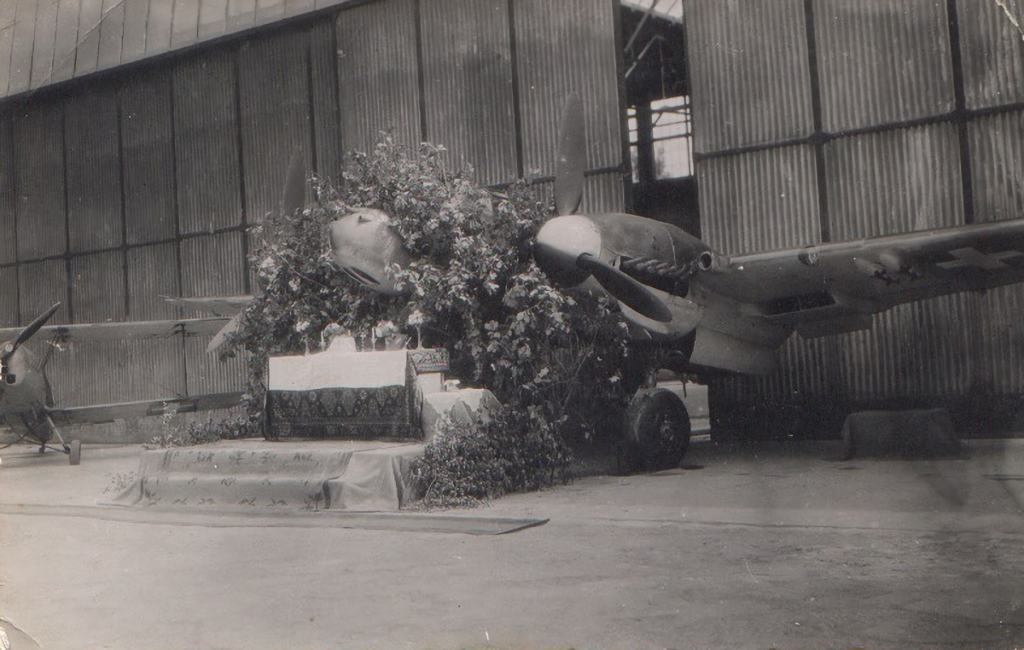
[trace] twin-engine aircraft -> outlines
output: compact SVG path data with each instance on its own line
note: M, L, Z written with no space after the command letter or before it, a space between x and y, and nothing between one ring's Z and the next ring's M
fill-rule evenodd
M582 105L575 93L568 99L561 121L555 182L556 214L541 227L536 238L535 259L552 281L561 286L603 291L616 299L638 338L664 341L695 367L754 374L769 373L777 363L776 351L795 331L808 338L869 328L875 314L899 304L965 291L978 291L1024 281L1024 219L1012 220L726 257L676 226L632 214L578 214L584 183L585 145ZM330 233L334 260L347 275L378 292L397 293L388 269L409 263L399 235L388 224L388 216L376 210L361 210L334 221ZM631 406L626 436L638 464L650 468L679 463L689 439L689 421L681 401L662 391L641 391Z
M227 393L100 405L61 408L54 405L50 383L44 369L54 348L65 343L150 338L165 338L178 335L193 336L214 334L224 326L228 319L218 318L46 326L59 307L58 302L36 318L27 327L0 329L0 341L8 341L0 345L0 423L9 429L17 438L0 450L22 442L38 444L40 453L50 450L66 453L72 465L79 464L81 456L80 440L64 440L57 425L99 424L121 419L213 409L229 408L240 403L241 393ZM39 334L51 337L50 346L41 358L25 344ZM59 447L51 444L54 438L59 442Z

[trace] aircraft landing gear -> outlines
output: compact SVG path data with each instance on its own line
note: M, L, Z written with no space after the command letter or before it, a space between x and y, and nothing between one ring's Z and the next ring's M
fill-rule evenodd
M623 459L626 471L655 471L678 467L688 447L691 430L688 412L680 399L670 391L663 389L641 389L633 396L626 414Z
M72 440L70 444L65 442L58 429L54 424L49 415L46 415L46 421L50 429L57 437L61 444L63 452L69 456L70 465L75 466L79 465L81 460L81 444L79 440Z

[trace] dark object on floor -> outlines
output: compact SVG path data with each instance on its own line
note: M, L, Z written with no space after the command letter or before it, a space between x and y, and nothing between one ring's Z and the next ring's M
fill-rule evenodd
M846 459L859 458L881 458L926 459L958 457L963 453L960 442L956 435L947 409L929 409L931 410L873 411L853 413L846 418L842 431Z

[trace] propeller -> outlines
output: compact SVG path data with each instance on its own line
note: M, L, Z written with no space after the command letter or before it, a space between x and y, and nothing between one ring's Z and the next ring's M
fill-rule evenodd
M641 315L653 320L661 322L670 322L674 317L663 301L654 294L645 286L619 269L610 265L587 253L583 253L577 258L576 265L588 272L615 298Z
M555 199L557 214L562 216L575 214L582 201L584 185L584 170L586 163L586 146L582 102L578 94L573 92L568 98L562 112L556 154Z
M535 256L542 268L554 281L571 285L579 284L590 274L615 298L644 317L661 322L672 321L672 314L664 302L645 286L617 268L599 259L602 245L600 228L590 218L576 214L581 204L584 187L584 171L586 163L586 148L582 101L577 93L573 92L568 97L561 116L556 154L555 201L558 216L548 220L536 235Z
M0 370L7 378L7 368L8 362L21 345L25 343L33 337L46 323L54 314L60 306L59 301L34 319L30 324L23 328L16 338L11 343L7 345L0 359Z

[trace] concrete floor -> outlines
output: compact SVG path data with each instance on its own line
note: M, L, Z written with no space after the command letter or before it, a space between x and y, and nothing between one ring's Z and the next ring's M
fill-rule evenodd
M273 513L260 513L218 521L154 523L150 512L113 521L94 505L137 465L140 448L86 446L80 467L68 467L65 457L6 454L0 467L0 612L47 648L195 648L526 649L959 648L1024 649L1024 440L971 442L968 459L937 461L837 460L839 443L782 443L728 449L698 440L682 469L645 476L593 476L544 492L509 496L465 515L550 518L548 524L502 536L345 529L286 523Z

